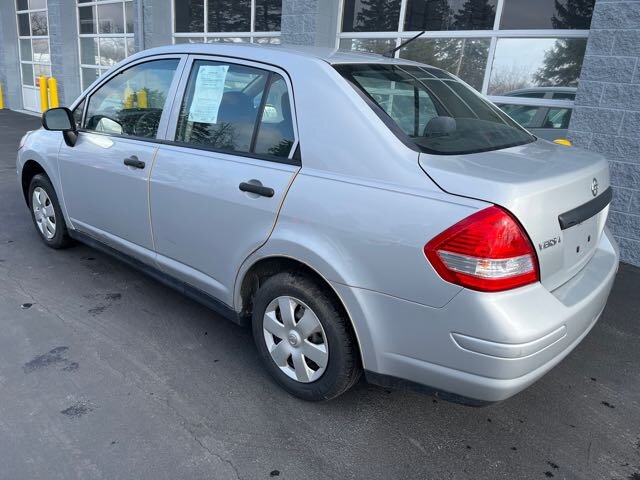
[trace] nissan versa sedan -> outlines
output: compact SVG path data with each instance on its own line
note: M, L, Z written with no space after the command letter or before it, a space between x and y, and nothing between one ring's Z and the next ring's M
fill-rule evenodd
M596 154L539 140L458 79L437 68L404 60L332 51L207 44L173 46L139 52L97 79L70 107L45 111L43 127L21 139L16 170L37 232L46 245L58 250L79 241L113 254L241 324L250 325L261 360L280 387L305 400L327 400L346 392L363 373L372 384L414 386L449 400L476 405L504 400L530 385L556 365L587 335L603 311L618 268L618 250L605 226L611 198L607 160Z

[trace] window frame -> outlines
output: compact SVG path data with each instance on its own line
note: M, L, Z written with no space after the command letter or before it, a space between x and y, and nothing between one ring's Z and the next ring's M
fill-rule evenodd
M242 42L251 43L261 43L256 40L262 38L277 39L281 38L282 24L279 31L263 31L255 30L256 6L256 0L251 0L250 11L250 31L226 32L210 32L208 28L208 1L204 0L203 11L203 30L191 32L176 32L176 21L175 6L176 0L170 0L171 8L171 21L172 43L177 44L176 39L182 38L193 39L197 38L202 43L209 43L209 39L241 38Z
M294 94L291 78L287 71L274 65L236 57L200 54L188 55L173 103L168 121L168 127L161 143L196 150L219 153L236 157L256 159L265 161L290 165L301 166L298 126ZM176 141L175 137L180 113L194 65L195 61L207 61L238 65L260 69L272 74L277 73L284 79L289 95L289 102L291 111L294 141L286 158L265 154L258 154L250 152L238 152L183 142ZM254 127L259 131L262 121L261 117ZM268 95L266 88L262 95Z
M88 92L84 95L78 98L70 108L73 112L81 102L86 100L81 123L82 127L76 130L79 133L98 135L131 140L162 144L166 134L169 124L170 114L175 103L179 85L187 60L188 55L182 54L163 54L139 58L120 66L119 68L111 70L102 76L98 77L88 88ZM86 129L87 113L93 95L110 81L118 75L129 69L142 64L152 62L159 60L179 60L173 77L162 112L158 128L155 138L141 137L129 135L95 131Z
M49 19L48 14L48 5L43 8L36 8L32 9L29 5L27 9L19 10L16 0L11 0L15 9L16 37L17 38L18 60L20 68L20 88L21 96L23 96L23 88L26 87L36 91L40 88L37 84L39 77L35 73L36 66L44 67L48 67L50 73L47 77L52 76L51 48ZM44 13L47 21L47 35L34 35L31 20L31 13ZM49 61L36 61L34 53L33 44L33 40L46 40L48 49ZM19 15L26 14L29 22L29 35L20 35ZM22 65L27 64L31 65L33 84L25 84ZM29 42L29 46L31 53L31 60L24 60L21 42L21 40Z
M98 78L102 77L114 65L107 65L83 63L82 50L82 39L86 38L97 41L96 55L100 58L100 48L101 39L112 39L124 41L125 55L123 60L136 52L135 37L135 18L133 22L133 30L129 31L127 27L126 18L126 5L130 3L132 10L134 7L134 0L88 0L81 3L77 0L74 0L75 4L74 8L75 10L77 34L78 58L81 86L84 85L84 70L91 69L95 69L98 73ZM98 18L97 10L99 6L110 5L121 5L123 13L124 32L120 33L99 33L100 26ZM80 14L81 8L90 9L94 9L96 31L93 33L81 33ZM132 52L128 51L130 43L132 46ZM91 88L91 84L86 88ZM135 15L135 9L132 13Z

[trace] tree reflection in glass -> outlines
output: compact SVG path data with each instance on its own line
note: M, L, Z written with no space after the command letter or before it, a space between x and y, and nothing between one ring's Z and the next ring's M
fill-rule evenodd
M586 46L586 38L552 38L526 39L504 38L498 39L496 48L488 91L489 95L503 95L519 89L540 86L576 86L578 81Z
M404 27L405 31L420 31L424 30L433 31L460 30L492 30L495 16L497 0L408 0Z
M346 32L361 31L397 31L398 29L401 0L345 0L344 7L342 30Z
M250 31L251 13L251 0L208 0L208 32L241 32Z
M490 39L418 39L408 45L399 52L401 57L424 63L441 68L459 77L474 88L480 90L482 86L488 55Z

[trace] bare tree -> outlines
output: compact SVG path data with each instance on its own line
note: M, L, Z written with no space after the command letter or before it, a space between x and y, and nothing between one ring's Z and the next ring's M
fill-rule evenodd
M531 76L526 66L522 65L513 64L507 67L497 68L493 68L488 94L491 95L501 95L515 90L532 86Z

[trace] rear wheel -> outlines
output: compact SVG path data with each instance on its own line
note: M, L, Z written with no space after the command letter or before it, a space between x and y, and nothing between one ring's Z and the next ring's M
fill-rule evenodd
M30 183L29 192L29 201L32 218L40 237L47 246L56 249L66 248L73 244L69 236L55 190L48 177L44 174L39 174L34 176Z
M306 277L293 273L282 273L269 278L260 288L255 296L252 320L253 334L260 355L267 368L278 384L290 393L305 400L314 401L329 400L342 394L358 380L361 370L356 343L345 314L327 290Z

